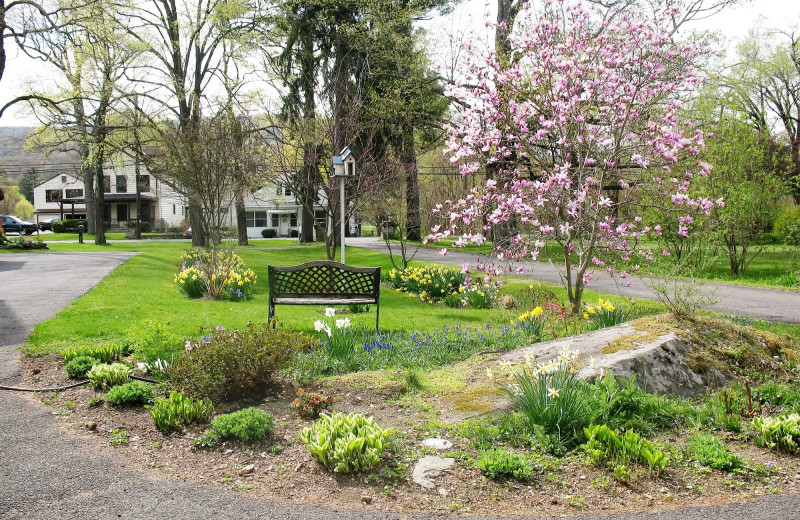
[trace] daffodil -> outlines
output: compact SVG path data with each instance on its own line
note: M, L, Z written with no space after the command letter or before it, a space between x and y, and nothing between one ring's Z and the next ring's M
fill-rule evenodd
M548 388L548 393L549 397L559 397L560 390L552 388Z

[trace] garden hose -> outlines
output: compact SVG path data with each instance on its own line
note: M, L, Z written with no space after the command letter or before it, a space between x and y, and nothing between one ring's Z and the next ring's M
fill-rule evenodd
M26 388L6 386L0 385L0 390L28 392L55 392L62 391L81 386L90 383L89 379L84 381L61 387L45 388ZM150 383L158 383L155 380L147 378L135 376L131 376L131 379L134 379Z

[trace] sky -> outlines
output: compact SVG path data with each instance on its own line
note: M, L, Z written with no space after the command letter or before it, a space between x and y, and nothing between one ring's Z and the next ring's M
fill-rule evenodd
M691 27L700 30L713 30L721 32L728 43L728 48L732 50L736 42L745 37L750 29L759 25L765 28L778 29L789 31L793 28L800 30L800 0L752 0L722 12L709 19L693 22ZM448 18L433 20L425 24L430 33L438 35L440 42L445 41L450 34L472 31L480 38L486 38L487 34L484 25L484 14L487 10L493 12L497 0L464 0ZM0 105L25 92L24 86L29 82L45 85L54 81L46 65L29 59L11 47L3 79L0 85ZM37 124L36 118L13 109L0 118L0 126L31 126ZM445 42L433 45L440 52L448 47ZM433 60L440 60L444 57L440 55Z

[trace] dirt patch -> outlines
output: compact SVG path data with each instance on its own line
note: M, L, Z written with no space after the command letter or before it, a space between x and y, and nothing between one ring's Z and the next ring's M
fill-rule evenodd
M482 355L443 370L421 374L422 390L409 392L401 372L364 373L329 379L321 384L338 399L335 408L343 412L360 412L373 416L379 424L393 428L400 433L382 466L368 474L339 476L331 474L314 462L299 438L299 432L312 421L297 419L291 407L297 386L288 383L263 400L217 406L217 414L255 405L272 413L278 422L266 440L249 445L229 441L212 448L195 448L191 442L202 434L203 427L189 428L182 433L165 436L156 430L147 409L116 407L106 404L91 409L86 404L96 394L88 385L56 394L29 394L32 401L56 414L65 432L79 442L114 444L120 457L165 476L260 496L327 504L334 508L359 508L405 512L433 512L486 514L533 515L562 515L583 510L617 512L671 508L687 505L739 501L762 494L800 492L800 461L795 457L761 450L729 434L722 437L732 451L765 470L765 474L728 474L703 468L687 460L684 450L689 434L671 434L653 440L668 448L672 462L660 478L650 477L645 469L636 469L630 485L617 483L608 469L589 466L581 453L546 459L531 482L494 482L483 477L473 464L476 453L465 440L452 434L438 422L448 415L481 413L482 402L489 390L483 369L496 361L497 355ZM454 443L452 449L435 453L456 458L456 466L435 478L435 490L427 491L409 480L415 461L434 451L422 446L422 440L432 435L443 436ZM58 356L22 359L28 385L47 387L68 383L63 374L63 363ZM252 472L241 471L254 465ZM128 433L124 443L121 432Z

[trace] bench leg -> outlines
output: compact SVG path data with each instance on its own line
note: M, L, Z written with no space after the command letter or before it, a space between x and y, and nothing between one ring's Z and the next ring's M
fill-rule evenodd
M268 323L271 323L274 330L275 326L274 315L275 311L274 307L274 303L270 302L268 305Z
M380 331L379 330L379 304L376 304L376 332Z

